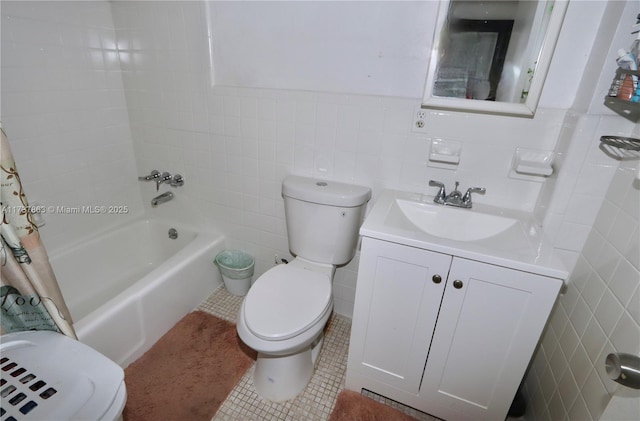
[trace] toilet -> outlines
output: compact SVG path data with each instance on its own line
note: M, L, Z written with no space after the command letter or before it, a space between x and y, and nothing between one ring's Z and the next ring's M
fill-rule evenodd
M270 401L279 402L294 398L305 388L312 375L323 342L323 329L333 310L332 281L336 266L347 264L355 254L358 238L358 231L364 217L366 205L371 196L371 190L365 187L331 181L325 181L297 176L287 176L282 183L282 195L284 200L286 223L290 250L295 257L290 263L278 265L268 270L255 281L244 300L238 316L237 329L239 335L244 344L259 352L253 374L253 382L256 392L263 398Z

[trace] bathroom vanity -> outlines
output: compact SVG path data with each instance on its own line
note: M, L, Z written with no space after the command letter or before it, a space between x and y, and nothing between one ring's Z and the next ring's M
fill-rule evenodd
M346 388L358 391L366 389L443 419L504 419L537 345L567 273L547 252L544 237L528 214L507 211L475 204L473 209L456 209L432 203L432 197L394 191L384 191L360 230L363 238L356 292L347 373Z

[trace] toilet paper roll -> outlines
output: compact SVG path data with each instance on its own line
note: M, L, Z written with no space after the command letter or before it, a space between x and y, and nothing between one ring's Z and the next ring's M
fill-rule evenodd
M636 389L640 389L640 357L635 355L622 353L611 353L606 357L605 364L606 371L611 379L625 386Z

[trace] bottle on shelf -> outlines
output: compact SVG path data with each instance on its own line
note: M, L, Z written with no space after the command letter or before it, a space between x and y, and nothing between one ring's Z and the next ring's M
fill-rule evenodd
M630 101L634 96L635 92L635 87L633 78L630 74L625 74L623 79L618 90L617 97L618 98L626 101Z
M635 58L636 66L636 70L640 68L640 31L639 31L636 38L633 42L630 48L629 54L633 56Z
M636 64L636 69L640 69L640 31L639 31L636 38L631 45L629 53L635 58ZM636 85L635 94L631 97L630 102L640 103L640 85L637 75L635 81Z
M626 101L630 101L634 97L637 86L637 76L627 73L622 73L618 79L619 81L619 87L616 83L617 90L616 97ZM618 57L616 61L620 68L626 70L637 71L638 67L634 56L623 49L618 49ZM612 88L610 92L611 97L612 90L616 90L612 84Z
M618 57L616 61L619 67L626 70L637 70L638 68L635 57L633 54L621 48L617 51Z

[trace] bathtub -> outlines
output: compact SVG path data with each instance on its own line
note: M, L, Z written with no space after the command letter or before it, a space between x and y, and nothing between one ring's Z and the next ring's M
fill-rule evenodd
M74 327L80 341L96 349L123 367L138 358L178 321L195 307L222 283L218 269L213 262L217 253L223 250L224 237L219 234L205 233L160 219L139 218L128 223L80 242L59 252L50 254L50 259L61 289L74 321ZM172 240L167 233L171 227L177 229L178 237Z

